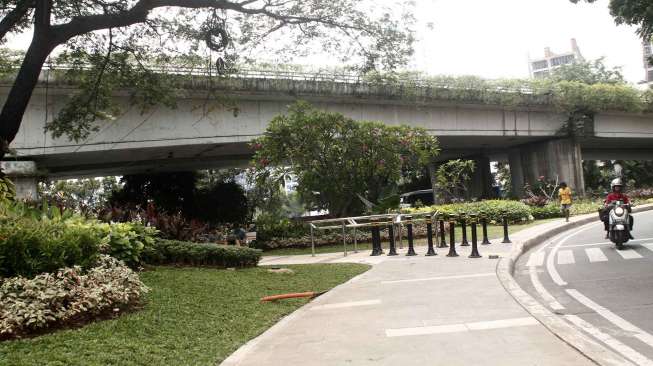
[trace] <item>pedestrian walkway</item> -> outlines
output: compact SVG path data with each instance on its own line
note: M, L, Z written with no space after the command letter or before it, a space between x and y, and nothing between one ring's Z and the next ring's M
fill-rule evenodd
M300 263L329 263L348 262L369 263L374 266L367 272L321 296L289 316L243 347L221 364L225 366L308 365L530 365L594 365L590 361L551 333L527 312L505 291L496 275L497 259L490 259L489 254L507 257L511 244L500 244L498 240L490 246L478 246L483 258L469 259L470 247L457 248L459 257L446 257L448 249L440 248L436 257L425 257L426 247L417 247L418 257L405 257L405 248L397 257L370 257L368 252L342 257L342 253L311 256L267 257L261 265L278 265ZM512 240L524 240L543 228L537 227L516 234ZM544 225L544 229L561 225L557 221Z
M606 262L639 259L653 260L653 244L649 241L652 239L646 239L650 242L640 242L634 241L630 243L622 250L616 250L613 243L601 243L563 246L557 253L555 263L558 265L571 265L579 263L602 263ZM541 251L537 251L529 255L526 267L536 267L543 266L546 252Z

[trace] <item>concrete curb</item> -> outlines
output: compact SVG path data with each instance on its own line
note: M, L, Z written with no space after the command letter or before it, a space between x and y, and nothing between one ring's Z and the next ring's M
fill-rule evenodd
M563 320L540 303L519 286L513 276L516 261L530 248L552 238L557 235L571 229L583 226L597 221L596 213L576 217L572 222L562 224L555 228L541 232L523 241L515 241L508 257L502 258L497 265L496 273L501 283L508 293L528 312L557 337L596 364L605 366L620 365L633 365L633 363L604 346L596 342ZM653 210L653 203L633 208L634 213Z

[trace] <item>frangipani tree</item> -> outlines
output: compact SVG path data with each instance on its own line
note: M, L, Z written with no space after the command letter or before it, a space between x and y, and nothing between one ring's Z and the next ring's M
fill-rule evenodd
M438 141L423 129L406 126L390 126L376 122L358 122L341 114L321 111L304 102L299 102L291 106L287 114L278 116L271 121L264 135L252 144L256 151L253 162L260 175L264 177L292 174L298 178L298 191L305 203L313 208L328 209L331 215L342 217L362 213L363 207L358 195L365 197L369 201L376 202L390 189L397 186L403 171L424 168L439 152Z

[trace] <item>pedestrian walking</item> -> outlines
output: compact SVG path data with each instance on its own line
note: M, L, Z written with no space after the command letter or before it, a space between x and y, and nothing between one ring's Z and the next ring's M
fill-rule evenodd
M560 182L560 188L558 194L560 200L561 208L563 214L567 222L569 222L570 210L572 203L572 192L565 182Z

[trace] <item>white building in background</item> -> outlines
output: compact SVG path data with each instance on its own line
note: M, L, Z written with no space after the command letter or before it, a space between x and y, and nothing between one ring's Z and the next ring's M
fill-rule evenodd
M643 59L642 57L645 72L644 83L649 84L653 82L653 63L650 62L649 59L653 54L653 41L642 42L643 55Z
M296 176L292 174L289 174L284 177L284 190L286 194L287 195L288 195L297 191L298 182Z
M529 70L532 78L542 78L548 76L554 69L567 64L571 64L578 61L584 61L584 59L576 41L573 37L571 40L571 51L563 53L553 53L549 47L545 47L544 52L544 57L536 59L529 59Z

